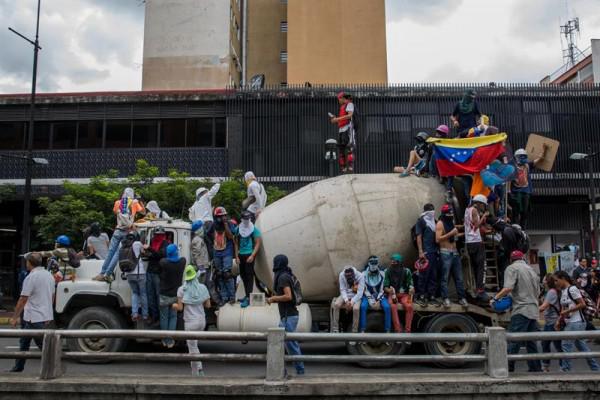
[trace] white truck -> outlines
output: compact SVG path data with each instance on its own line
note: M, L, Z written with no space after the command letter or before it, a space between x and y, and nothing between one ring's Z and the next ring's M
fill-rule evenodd
M375 174L371 175L345 175L312 183L268 206L261 214L257 224L262 233L263 245L256 262L256 275L268 285L272 284L272 260L276 254L286 254L295 273L301 283L305 302L301 305L299 331L330 330L331 300L338 295L338 275L347 264L362 269L370 255L376 254L386 263L393 252L400 252L409 260L416 258L409 230L420 214L425 203L433 203L438 209L444 200L444 189L436 180L412 177L400 179L396 174ZM91 280L99 271L102 261L84 261L78 270L76 280L60 282L57 289L56 312L58 321L70 329L144 328L130 322L130 288L117 269L112 284ZM448 308L431 306L423 307L415 304L414 332L478 332L489 326L505 323L509 319L509 314L497 314L475 305L464 307L454 304ZM253 293L249 307L241 309L238 304L224 306L208 321L222 331L261 331L276 326L279 318L276 305L267 306L262 293ZM137 225L143 239L149 244L156 226L163 226L180 249L180 254L189 260L191 238L190 223L173 220L149 222ZM127 343L123 339L74 339L67 342L70 350L91 352L122 351ZM355 354L378 355L402 354L407 348L406 343L380 342L348 344L348 350ZM480 349L479 343L470 342L438 342L424 344L426 353L435 355L446 354L477 354ZM367 331L383 332L383 316L381 311L370 311L367 316ZM464 257L463 269L468 292L474 285L468 257Z

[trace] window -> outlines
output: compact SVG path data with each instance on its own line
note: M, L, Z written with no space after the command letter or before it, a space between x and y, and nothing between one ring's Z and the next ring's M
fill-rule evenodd
M288 55L287 51L281 51L280 54L280 63L285 64L287 63L288 59Z
M213 146L213 118L203 118L201 119L192 119L188 120L187 136L187 140L186 147L209 147Z
M73 121L74 122L58 122L53 124L53 130L52 149L76 149L77 129L77 122Z
M137 148L157 147L158 129L158 121L152 120L145 120L143 121L133 121L133 132L132 147Z
M215 118L215 147L227 147L227 124L225 118Z
M21 150L25 148L25 143L26 133L25 129L26 125L24 122L0 122L0 149L5 150Z
M287 33L288 31L288 25L287 21L281 21L280 24L280 31L283 33Z
M160 147L185 147L185 120L179 119L175 119L171 120L161 120L161 126Z
M33 149L49 149L50 141L50 123L46 122L34 122L34 132Z
M89 148L102 148L103 125L103 121L79 121L78 142L78 148L82 149Z
M131 141L131 121L127 120L122 121L116 120L114 121L106 121L106 148L126 148L130 147Z

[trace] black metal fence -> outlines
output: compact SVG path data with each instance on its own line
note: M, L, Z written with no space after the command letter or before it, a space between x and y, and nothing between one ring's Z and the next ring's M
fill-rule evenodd
M229 158L231 167L253 169L258 175L284 177L292 181L303 181L327 175L327 165L324 159L326 139L337 137L337 127L329 123L328 112L337 114L338 108L336 94L341 90L352 93L359 116L356 173L388 173L396 165L405 165L417 131L432 132L440 124L450 124L450 115L467 87L475 88L481 112L489 116L492 124L509 134L509 142L514 149L525 146L530 133L535 133L558 140L561 144L553 172L535 174L534 179L538 194L561 195L578 195L586 193L588 185L585 163L568 160L572 152L586 152L588 146L598 149L600 129L600 85L544 86L529 84L498 84L476 85L439 84L433 85L413 84L415 85L378 86L271 88L259 90L239 90L227 100L226 115L236 129L229 129Z

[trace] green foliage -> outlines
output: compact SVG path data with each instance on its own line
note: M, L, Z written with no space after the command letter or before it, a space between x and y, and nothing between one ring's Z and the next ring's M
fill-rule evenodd
M167 180L156 180L160 173L159 169L144 160L137 160L136 165L136 173L124 179L117 179L118 171L112 170L103 175L93 177L89 184L79 184L64 182L65 195L57 199L42 198L38 201L45 213L36 217L34 221L40 241L46 246L51 246L58 235L65 234L71 238L77 248L81 247L83 241L82 232L89 224L95 221L100 222L104 230L109 231L113 229L115 222L113 211L114 202L120 198L125 187L132 187L140 198L146 203L154 199L164 211L174 218L188 219L188 210L195 201L195 192L200 187L210 188L213 184L210 180L189 179L189 174L173 169L169 171ZM229 179L221 183L220 191L213 201L213 206L224 206L230 215L238 219L241 212L241 204L246 196L246 188L243 178L243 171L233 170ZM274 186L268 186L267 191L269 204L284 196L286 192ZM0 200L3 193L0 189Z
M15 199L16 197L16 188L14 185L6 184L2 184L4 185L0 185L0 204L7 201L11 201Z

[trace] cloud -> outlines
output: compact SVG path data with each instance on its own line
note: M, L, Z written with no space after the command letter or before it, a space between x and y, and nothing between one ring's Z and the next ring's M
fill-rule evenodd
M386 15L388 22L393 21L411 20L418 23L429 24L435 24L440 20L448 17L462 4L463 0L421 0L417 1L413 0L386 0Z

